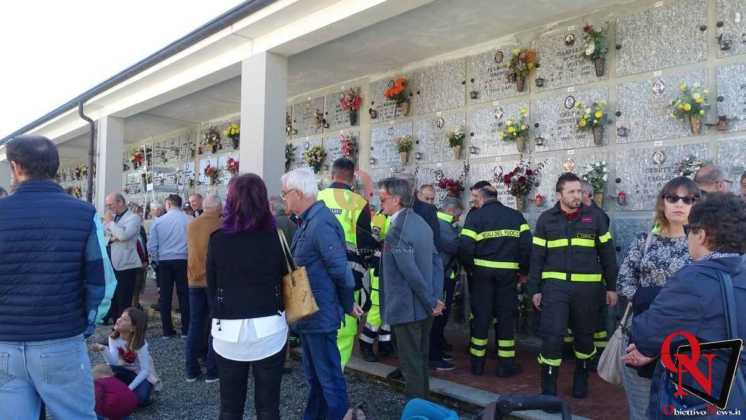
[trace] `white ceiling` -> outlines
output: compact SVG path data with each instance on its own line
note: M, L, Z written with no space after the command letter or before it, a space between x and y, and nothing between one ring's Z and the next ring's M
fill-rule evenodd
M438 0L345 36L289 57L288 94L293 96L344 81L400 68L408 64L560 20L580 16L610 5L629 2L625 0ZM125 119L125 140L130 143L190 126L240 111L240 76L228 80ZM66 142L59 148L63 159L84 159L87 151L88 136L84 135Z
M616 0L437 0L431 3L291 57L289 63L289 95L293 96L346 80L388 71L428 58L557 21L586 14L598 9L627 1Z

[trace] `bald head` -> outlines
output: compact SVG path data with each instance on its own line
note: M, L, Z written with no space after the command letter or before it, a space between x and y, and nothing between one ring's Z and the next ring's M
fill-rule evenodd
M208 211L213 210L222 210L222 202L220 198L217 194L209 194L204 200L202 204L204 209L204 210Z
M708 193L719 192L729 192L729 182L725 177L724 172L717 166L710 164L706 164L699 169L695 175L694 180L698 187L703 191Z

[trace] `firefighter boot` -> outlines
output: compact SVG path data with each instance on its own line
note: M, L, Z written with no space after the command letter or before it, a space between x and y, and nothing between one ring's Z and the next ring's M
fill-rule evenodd
M546 365L542 365L542 374L541 379L542 395L557 396L557 381L559 373L559 367L557 367Z
M384 358L392 356L396 355L395 354L395 352L393 344L390 340L385 342L379 341L378 344L378 353L379 357Z
M362 356L365 361L374 363L378 361L378 360L373 350L373 345L369 343L359 340L360 351Z
M517 364L513 358L499 358L496 374L497 377L505 378L514 376L522 372L521 367Z
M485 368L485 359L484 357L480 357L472 356L471 359L471 373L476 376L480 376L483 375Z
M582 399L587 397L588 391L588 366L589 364L587 360L577 360L574 375L572 391L572 396L575 398Z

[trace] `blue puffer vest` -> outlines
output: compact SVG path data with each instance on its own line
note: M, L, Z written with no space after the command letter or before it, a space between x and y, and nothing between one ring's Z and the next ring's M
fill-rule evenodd
M93 228L95 210L91 205L66 194L60 186L51 181L28 181L19 185L15 193L6 198L0 199L0 341L25 342L67 338L83 333L87 325L83 273L87 240Z

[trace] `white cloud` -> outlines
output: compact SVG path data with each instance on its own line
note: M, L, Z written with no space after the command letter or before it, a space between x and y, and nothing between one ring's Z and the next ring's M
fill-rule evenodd
M91 0L59 1L28 0L3 3L0 9L0 55L2 59L0 67L0 138L9 134L172 42L240 3L240 0L133 0L127 1Z

